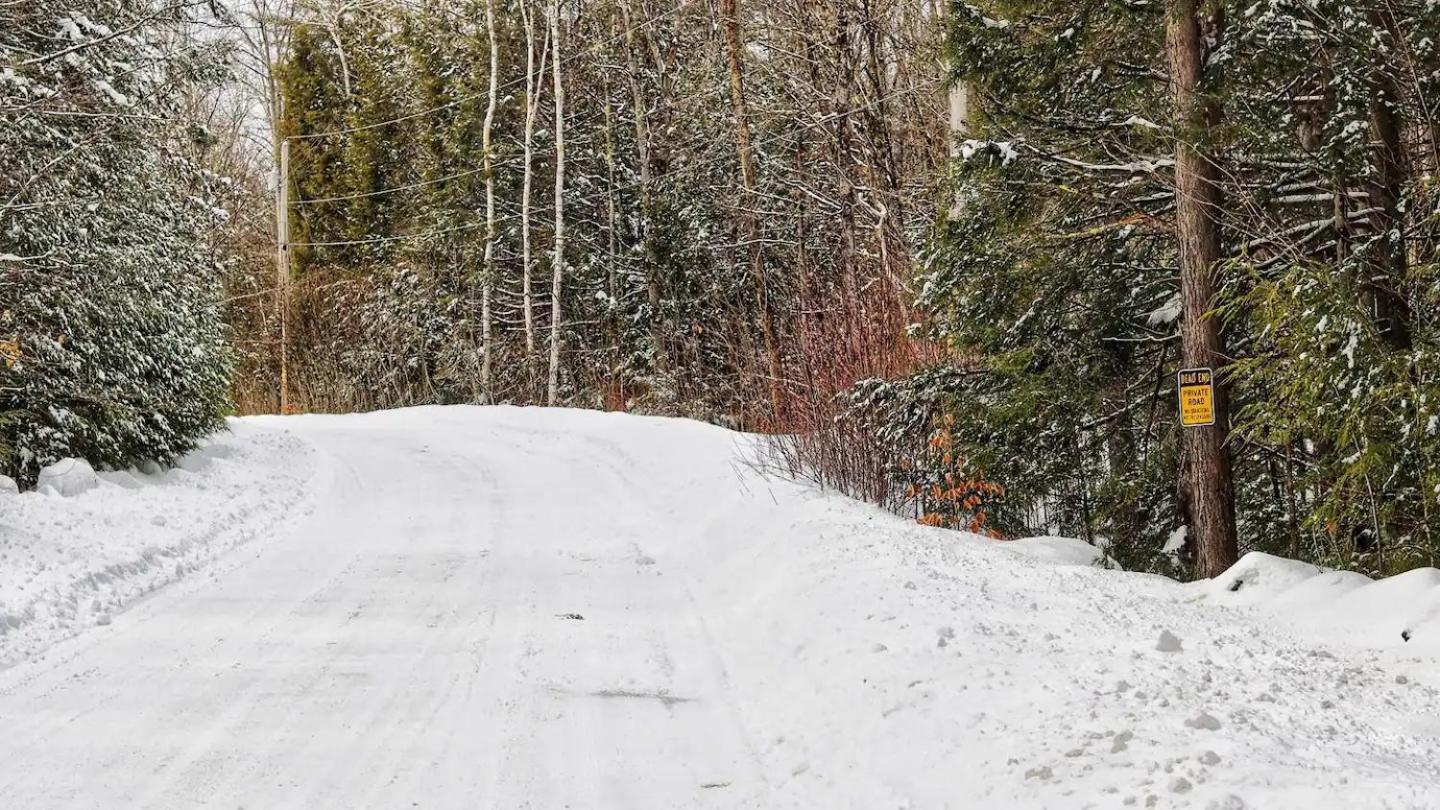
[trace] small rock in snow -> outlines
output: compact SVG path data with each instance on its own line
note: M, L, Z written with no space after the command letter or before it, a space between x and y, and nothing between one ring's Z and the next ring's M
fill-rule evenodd
M881 643L875 643L872 648L872 652L877 653L885 652L889 649L885 644Z
M1199 756L1199 761L1206 766L1216 766L1221 760L1218 754L1211 750L1207 750Z
M1407 676L1403 675L1397 675L1395 678L1395 683L1402 685L1408 684L1409 680Z
M1171 792L1178 793L1188 793L1193 787L1192 783L1187 779L1183 777L1178 777L1170 783L1169 788Z
M1025 773L1025 779L1033 779L1047 780L1053 778L1053 771L1048 765L1027 770Z
M96 620L96 624L100 626L107 626L111 624L111 618L108 613L101 613Z
M1180 639L1167 630L1162 630L1156 645L1156 650L1162 652L1180 652L1183 648Z

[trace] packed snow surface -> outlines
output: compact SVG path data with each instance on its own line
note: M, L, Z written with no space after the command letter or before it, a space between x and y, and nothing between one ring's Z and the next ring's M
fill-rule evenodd
M1099 569L1085 544L1051 537L1006 544L929 529L803 485L770 479L747 465L753 439L691 422L558 410L427 408L359 416L240 420L176 472L97 475L94 486L0 498L0 661L20 661L0 674L0 802L5 807L503 808L1124 808L1281 809L1440 808L1440 572L1423 571L1379 582L1252 554L1223 578L1193 585Z

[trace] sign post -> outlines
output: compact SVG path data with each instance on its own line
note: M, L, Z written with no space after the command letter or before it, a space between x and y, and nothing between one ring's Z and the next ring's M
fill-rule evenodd
M1214 379L1213 370L1209 368L1180 369L1178 377L1179 404L1182 426L1188 428L1211 426L1216 423Z

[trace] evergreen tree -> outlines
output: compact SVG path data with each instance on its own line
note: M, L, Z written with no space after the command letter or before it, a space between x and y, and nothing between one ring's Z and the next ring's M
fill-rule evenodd
M185 39L191 9L141 0L69 0L57 3L13 3L0 10L0 147L6 158L0 178L0 333L7 348L0 384L0 457L6 472L32 483L39 467L65 456L85 457L97 465L122 466L146 460L169 461L219 425L227 407L228 357L220 316L220 262L209 238L227 213L219 207L226 183L201 169L209 135L186 121L185 103L223 78L223 59L214 46Z
M1424 2L1311 3L1276 0L1255 5L1206 4L1198 92L1223 114L1203 137L1204 165L1213 168L1222 288L1214 304L1225 319L1237 420L1231 441L1243 545L1382 572L1434 561L1436 439L1433 380L1436 240L1434 173L1436 150L1436 7ZM1103 541L1122 564L1165 569L1187 515L1176 488L1182 463L1172 377L1179 364L1174 143L1196 143L1203 135L1171 120L1162 12L1150 5L1085 2L1057 11L1050 3L994 2L958 7L952 19L952 61L979 104L971 140L962 145L955 210L942 227L922 292L935 335L956 348L973 374L924 374L901 386L871 386L861 399L913 420L917 403L954 414L959 450L1008 488L1008 504L996 513L1011 531L1057 530Z

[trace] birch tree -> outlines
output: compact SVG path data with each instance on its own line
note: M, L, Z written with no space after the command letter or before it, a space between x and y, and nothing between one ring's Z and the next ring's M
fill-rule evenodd
M537 28L537 11L532 9L530 0L518 0L525 32L526 57L525 78L525 116L522 143L522 190L520 214L522 249L522 314L526 356L533 356L536 350L536 332L534 315L532 281L532 212L534 173L534 139L544 87L544 77L549 56L548 26L542 34Z
M756 213L758 181L756 163L751 146L751 127L745 88L742 42L737 0L720 0L719 12L726 52L742 198L740 204L740 248L748 257L747 262L751 282L754 286L755 306L761 329L772 409L778 417L783 406L782 389L783 380L781 360L769 287L769 280L759 218Z
M482 293L482 364L480 382L481 396L485 402L491 399L493 343L493 293L498 273L494 257L497 229L493 134L495 115L498 102L499 49L495 17L495 0L486 0L485 14L489 57L489 78L486 109L482 131L483 171L485 178L485 199L486 217L484 255L481 281Z
M563 321L562 298L565 264L565 190L566 155L565 148L565 91L562 67L562 24L560 13L559 0L549 0L548 12L551 46L551 60L554 108L555 174L554 205L555 209L551 301L550 347L546 401L551 406L558 404L559 392Z

